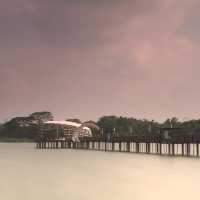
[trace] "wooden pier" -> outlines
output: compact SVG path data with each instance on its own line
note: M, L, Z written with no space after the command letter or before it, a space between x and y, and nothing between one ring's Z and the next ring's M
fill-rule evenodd
M187 136L178 136L171 138L167 140L160 136L137 136L117 137L113 137L108 140L108 139L101 137L87 137L79 138L79 142L74 142L70 139L64 138L66 139L61 139L41 138L36 141L36 148L41 149L75 149L96 150L103 151L124 152L141 153L162 155L177 156L200 157L199 146L200 140L200 136L195 136L189 135Z

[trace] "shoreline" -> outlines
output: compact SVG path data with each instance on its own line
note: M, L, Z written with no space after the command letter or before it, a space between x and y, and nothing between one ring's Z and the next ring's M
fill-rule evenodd
M34 143L34 140L26 138L12 138L4 137L0 137L0 143Z

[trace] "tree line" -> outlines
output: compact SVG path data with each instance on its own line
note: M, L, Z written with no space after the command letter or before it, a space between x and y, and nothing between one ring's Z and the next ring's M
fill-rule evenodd
M94 136L103 136L105 137L109 135L124 136L136 135L157 134L160 132L161 128L172 127L177 127L181 129L176 133L178 134L191 135L195 135L200 134L200 119L189 120L182 122L176 118L167 119L162 123L151 120L144 119L140 119L117 116L111 115L113 116L104 116L99 118L96 122L91 120L84 123L87 124L93 123L100 127L100 129L92 128L92 132ZM24 117L15 117L8 121L3 124L0 124L0 137L15 138L21 138L34 139L38 137L40 133L40 128L42 123L46 121L53 120L53 113L46 111L44 112L35 112L28 116ZM80 119L66 119L72 121L79 123L82 123Z

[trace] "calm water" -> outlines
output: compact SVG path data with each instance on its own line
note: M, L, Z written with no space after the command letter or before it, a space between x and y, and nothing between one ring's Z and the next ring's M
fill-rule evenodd
M190 158L174 158L135 154L74 150L41 150L35 149L33 144L0 144L0 199L5 200L69 200L148 200L164 200L179 199L183 200L194 199L199 199L200 163L200 159Z

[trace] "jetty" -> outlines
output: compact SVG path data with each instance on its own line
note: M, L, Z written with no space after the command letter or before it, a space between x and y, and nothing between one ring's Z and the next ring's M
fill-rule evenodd
M144 135L134 134L125 134L122 136L118 135L115 130L113 132L104 134L103 130L98 136L93 136L90 128L84 126L87 124L82 124L66 121L49 121L45 122L41 128L41 132L40 136L36 141L36 149L71 149L94 150L112 152L117 152L140 153L151 154L175 156L200 157L199 147L200 149L200 135L182 134L182 128L170 126L171 127L161 127L157 133L154 133L151 131Z
M73 149L96 150L103 151L122 152L137 153L156 154L161 155L176 156L199 157L200 155L199 150L200 136L188 135L182 135L178 136L168 137L161 135L152 135L140 136L137 135L133 136L114 136L109 138L103 137L82 137L77 140L79 141L74 141L68 138L40 138L36 140L36 148L41 149Z

